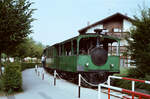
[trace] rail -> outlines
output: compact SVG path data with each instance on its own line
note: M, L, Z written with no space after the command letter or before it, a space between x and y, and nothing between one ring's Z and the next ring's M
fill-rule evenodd
M138 96L140 98L138 99L142 99L142 97L144 97L150 99L150 95L138 92L135 91L135 82L139 82L143 83L150 84L150 81L142 80L135 79L131 78L123 77L113 76L109 76L107 82L108 85L103 84L99 84L98 89L98 99L101 99L101 94L100 96L101 88L102 87L108 88L108 99L110 99L110 89L116 90L122 92L129 94L133 95L132 96L132 99L134 99L135 96ZM125 89L117 87L111 86L110 83L111 78L116 79L122 79L132 81L132 91L130 90ZM122 98L124 98L123 96Z

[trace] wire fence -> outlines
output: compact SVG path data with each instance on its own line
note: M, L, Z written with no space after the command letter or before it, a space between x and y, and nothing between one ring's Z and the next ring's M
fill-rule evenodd
M89 82L84 78L83 79L82 74L81 76L82 80L89 85L94 87L98 87L98 85L94 84L93 84Z
M81 79L87 84L94 87L98 87L98 84L94 84L89 82L80 74L81 75ZM40 71L38 69L36 65L35 70L38 76L40 76L40 74L44 76L45 72L46 73L44 69ZM64 80L61 76L61 74L59 74L55 71L57 70L54 70L54 79L56 77L57 79L57 76L60 80L64 81ZM107 82L106 80L103 84L107 83ZM43 80L43 77L42 78Z
M60 77L60 76L56 71L56 75L60 80L64 80L64 79Z

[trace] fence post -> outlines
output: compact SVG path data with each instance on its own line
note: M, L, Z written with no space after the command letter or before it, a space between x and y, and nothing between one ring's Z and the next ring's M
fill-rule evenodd
M56 86L56 70L54 70L54 86Z
M135 81L132 81L132 91L135 91Z
M101 84L99 84L98 87L98 99L101 99Z
M37 75L37 65L35 65L35 71Z
M132 81L132 90L134 93L135 89L135 81ZM134 94L132 94L132 99L134 99Z
M110 86L108 86L108 99L110 99Z
M108 76L108 78L107 83L109 87L110 85L110 76Z
M42 71L42 80L44 80L44 71Z
M80 93L81 81L81 75L79 73L78 78L78 98L80 98Z
M40 76L40 72L38 70L38 76Z
M108 87L108 99L110 99L110 76L109 76L107 81Z

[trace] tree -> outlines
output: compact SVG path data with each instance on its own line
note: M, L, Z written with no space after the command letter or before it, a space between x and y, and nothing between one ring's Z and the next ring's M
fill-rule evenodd
M16 50L16 46L23 42L26 37L31 33L32 33L31 27L31 23L34 19L32 18L32 14L35 9L30 9L30 6L33 4L26 0L0 0L0 33L0 73L1 71L1 55L2 53L6 53L7 55L11 54Z
M137 70L141 72L141 76L145 76L146 74L150 74L150 61L149 63L150 59L150 9L143 9L142 11L141 9L140 17L134 16L134 20L132 20L132 24L135 26L131 31L131 38L132 39L128 40L130 53L129 53L134 61L133 64L135 64L137 68Z
M11 54L11 57L13 57L17 58L22 59L29 56L30 51L30 47L31 43L30 45L30 40L28 37L25 41L17 46L16 45L17 50L13 52L15 53Z
M26 57L32 57L41 58L41 54L42 54L44 47L45 46L40 43L35 42L32 38L28 38L25 40L26 41L21 44L17 46L17 50L15 51L14 52L11 56L14 57L18 57L22 59L24 59Z
M40 58L41 58L42 53L44 49L44 45L41 44L43 43L37 42L39 43L35 42L34 49L34 53L32 57L35 57L39 59Z

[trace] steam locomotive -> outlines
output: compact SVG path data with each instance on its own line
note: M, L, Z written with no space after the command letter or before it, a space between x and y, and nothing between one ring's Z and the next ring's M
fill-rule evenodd
M117 38L96 32L97 33L91 33L79 35L75 37L48 47L43 51L43 55L46 56L46 63L44 67L46 69L52 72L55 70L65 79L77 80L77 74L79 73L83 75L86 79L88 81L92 83L100 83L105 82L108 76L119 72L120 56L120 40ZM116 46L114 50L112 50L112 46Z

